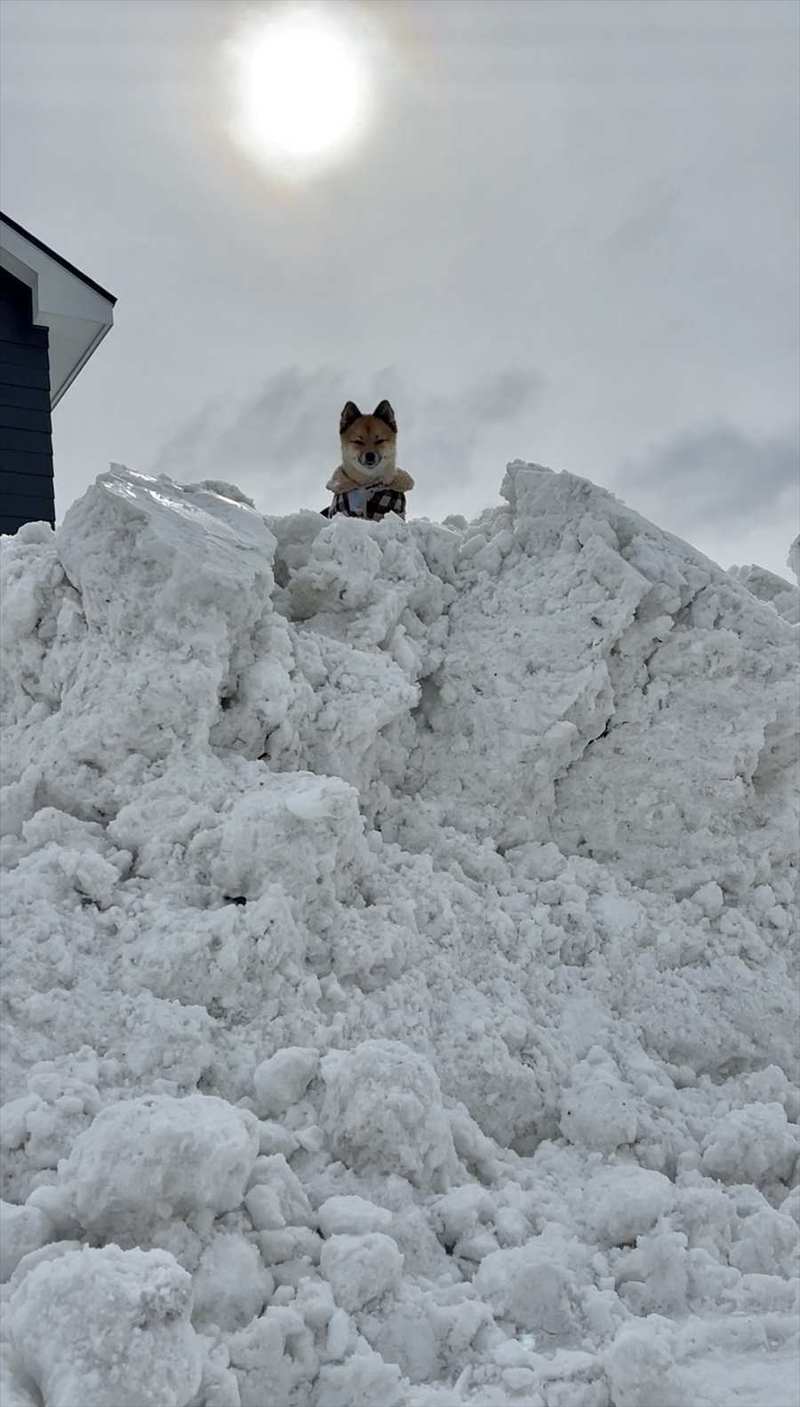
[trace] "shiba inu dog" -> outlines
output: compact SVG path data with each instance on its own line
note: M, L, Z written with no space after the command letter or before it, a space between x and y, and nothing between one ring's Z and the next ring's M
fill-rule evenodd
M339 513L374 520L394 512L404 519L406 506L405 495L413 486L414 480L396 465L397 426L394 412L388 400L382 400L371 415L364 415L351 400L346 403L341 413L339 425L342 461L326 485L333 495L331 506L323 511L324 516L332 517Z

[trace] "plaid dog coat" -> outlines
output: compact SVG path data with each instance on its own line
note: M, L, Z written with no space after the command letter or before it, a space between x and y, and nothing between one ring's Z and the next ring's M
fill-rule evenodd
M406 495L402 492L379 484L366 487L358 487L334 493L332 504L321 512L324 517L331 518L338 514L370 520L379 520L392 511L405 520L406 504Z

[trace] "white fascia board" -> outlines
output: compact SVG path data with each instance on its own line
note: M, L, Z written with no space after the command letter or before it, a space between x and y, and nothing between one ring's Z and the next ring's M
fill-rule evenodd
M33 324L49 328L50 393L51 407L55 406L113 324L113 305L109 300L3 221L0 266L32 289Z

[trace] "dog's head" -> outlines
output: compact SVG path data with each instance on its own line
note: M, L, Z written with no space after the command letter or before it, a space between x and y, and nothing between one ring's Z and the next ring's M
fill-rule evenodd
M397 426L394 412L388 401L382 400L371 415L364 415L353 402L347 401L340 418L340 431L342 464L348 476L358 483L378 483L394 473L395 465Z

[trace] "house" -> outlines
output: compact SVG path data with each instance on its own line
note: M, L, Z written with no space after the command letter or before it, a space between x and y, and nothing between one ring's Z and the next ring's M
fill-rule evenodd
M0 533L13 533L27 521L55 522L51 412L113 324L114 296L9 217L0 212Z

